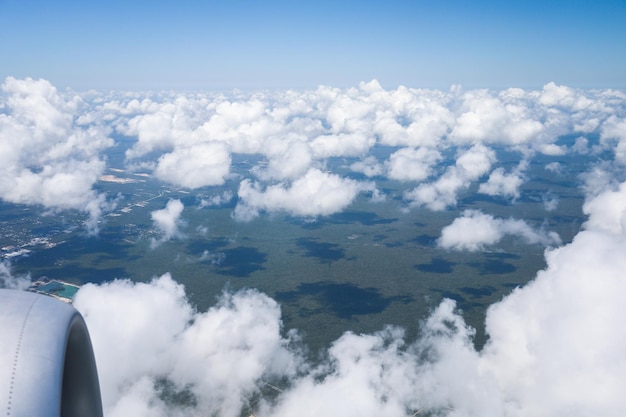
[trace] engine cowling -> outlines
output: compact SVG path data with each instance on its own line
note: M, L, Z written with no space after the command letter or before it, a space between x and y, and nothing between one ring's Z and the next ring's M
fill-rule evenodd
M96 365L88 330L80 313L70 305L51 297L30 292L0 289L0 415L10 417L60 416L65 417L102 417L102 406Z

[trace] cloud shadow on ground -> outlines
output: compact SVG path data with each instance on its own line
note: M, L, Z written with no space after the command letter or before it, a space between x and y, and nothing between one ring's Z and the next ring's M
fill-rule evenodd
M433 257L430 263L419 264L415 265L415 268L423 272L435 273L440 274L445 274L452 273L454 267L456 263L448 261L442 258L437 257Z
M324 242L318 242L318 239L310 238L298 238L295 244L302 250L304 250L304 256L308 257L317 258L324 263L329 263L340 260L345 257L345 251L339 244Z
M276 294L276 299L281 302L297 302L301 299L310 297L320 304L323 310L329 310L337 317L345 319L349 319L356 315L378 314L387 308L393 301L400 301L408 304L412 299L407 296L383 297L377 288L362 288L350 283L335 283L324 281L319 282L299 284L295 291L290 291L280 292Z

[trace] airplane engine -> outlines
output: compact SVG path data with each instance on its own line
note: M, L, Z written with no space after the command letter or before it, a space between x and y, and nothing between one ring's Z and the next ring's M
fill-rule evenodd
M102 416L102 405L96 366L89 334L82 316L70 305L51 297L30 292L0 289L0 415L10 417L27 417L50 416L75 417Z

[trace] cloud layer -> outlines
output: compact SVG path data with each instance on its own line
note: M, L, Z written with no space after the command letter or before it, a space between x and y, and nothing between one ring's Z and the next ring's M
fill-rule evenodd
M420 338L409 342L400 328L388 327L374 334L359 335L348 332L334 342L320 363L308 363L298 347L296 333L281 331L280 309L275 301L253 290L226 294L208 312L195 312L186 301L183 287L166 274L147 283L117 281L99 286L88 284L79 291L74 305L84 314L91 332L102 382L106 415L207 415L237 416L242 412L253 412L259 416L409 416L419 411L449 416L516 416L593 415L620 416L626 411L623 387L626 382L626 333L621 325L626 303L625 257L626 233L613 227L613 220L590 208L590 218L600 215L604 223L588 223L587 229L579 233L571 244L547 252L547 266L534 280L489 308L486 320L488 343L478 352L472 343L474 330L467 326L452 300L444 300L422 325ZM467 213L464 218L494 223L493 219L478 213ZM494 220L500 227L518 229L519 223ZM623 195L623 188L598 197Z
M212 94L61 93L45 80L6 78L0 104L0 198L6 202L88 213L88 229L93 231L113 198L98 191L98 179L109 168L146 171L157 181L215 197L198 199L200 208L232 201L234 220L245 221L276 212L304 218L332 215L348 208L358 200L383 201L387 192L397 211L465 209L453 222L442 228L437 244L444 249L473 251L491 248L507 237L550 247L561 244L558 235L521 219L497 217L485 211L468 209L467 194L480 193L507 208L526 198L549 211L557 209L558 195L523 195L531 166L544 167L557 179L574 161L585 198L586 223L570 244L546 250L546 268L531 282L490 307L486 319L487 345L478 352L472 344L473 333L451 300L444 300L423 323L418 340L407 340L402 329L388 327L370 335L346 333L330 346L319 361L309 362L298 344L297 332L282 328L279 304L255 290L224 294L208 312L194 311L181 287L168 273L144 283L120 281L82 287L74 303L85 316L93 337L107 415L239 416L243 411L262 416L408 416L420 412L450 416L622 416L626 411L623 388L626 383L626 333L622 324L626 303L626 180L623 169L626 162L626 94L612 90L583 91L550 83L539 90L466 91L456 86L447 91L405 88L386 90L375 81L344 90L324 86L312 91ZM157 234L152 246L180 236L185 207L180 200L170 199L165 208L149 213ZM0 278L6 286L21 286L6 264L0 264ZM107 151L119 145L117 165L108 166Z
M234 183L233 192L238 191L235 219L249 219L262 212L283 211L291 215L311 217L328 215L345 209L359 193L372 193L377 185L337 171L337 160L343 158L348 169L368 177L399 182L406 206L440 210L456 206L459 195L478 184L478 192L515 202L527 178L524 173L537 155L564 156L611 152L615 163L624 164L624 136L620 129L625 122L624 93L613 90L584 91L549 83L540 90L530 91L514 88L499 91L477 90L464 91L456 85L448 91L401 88L386 91L375 80L346 90L323 86L311 91L285 91L223 95L200 93L167 93L157 94L121 93L108 95L60 93L46 80L6 78L0 104L0 135L3 139L0 199L16 203L38 204L57 209L78 209L90 214L90 227L95 231L98 218L115 196L105 196L94 191L94 184L107 167L106 151L114 145L126 148L123 168L147 170L159 181L191 190ZM243 172L233 165L233 159L251 158L252 167ZM499 160L503 151L517 159L517 167L504 166ZM305 196L311 200L305 209L291 199ZM380 153L381 147L392 147L388 154ZM572 135L576 140L563 140L564 135ZM325 194L327 187L332 190L332 198ZM124 141L109 138L116 135Z
M78 96L64 97L47 81L30 79L18 80L9 76L2 85L3 100L0 104L0 197L7 202L22 204L35 204L56 209L77 209L89 214L88 228L92 231L97 230L97 221L106 205L105 196L93 191L93 185L104 171L105 163L102 152L113 145L113 141L106 136L107 130L97 125L82 125L76 122L82 102Z

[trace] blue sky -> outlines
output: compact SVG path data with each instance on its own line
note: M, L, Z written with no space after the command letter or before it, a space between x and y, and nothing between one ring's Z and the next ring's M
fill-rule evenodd
M446 89L452 84L461 84L467 88L540 87L550 81L575 87L626 87L626 1L357 1L161 1L76 1L0 0L0 77L44 77L60 88L87 89L216 89L314 88L319 84L347 87L376 78L387 89L400 85Z

